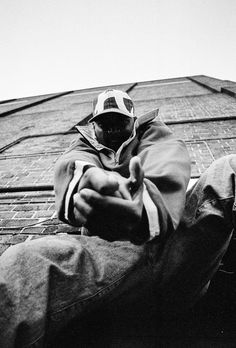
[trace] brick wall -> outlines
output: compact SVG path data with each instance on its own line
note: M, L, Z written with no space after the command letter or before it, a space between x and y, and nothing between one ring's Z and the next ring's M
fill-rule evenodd
M17 243L47 235L52 235L58 233L78 233L78 228L71 227L62 223L63 222L58 221L55 209L54 193L52 191L38 192L37 191L30 193L26 192L14 193L0 194L0 254L8 247Z
M178 97L183 97L195 95L202 95L211 93L210 91L187 79L179 81L171 81L159 83L153 84L155 83L149 84L137 84L134 89L130 93L130 95L135 102L140 101L145 101L159 99Z
M0 138L0 254L10 245L46 235L58 233L77 233L78 229L66 225L58 221L55 210L54 193L48 188L53 186L53 172L55 161L76 137L76 133L65 134L81 121L88 118L92 111L92 100L104 87L71 92L53 99L46 99L56 95L41 96L21 99L0 105ZM186 142L191 158L192 170L191 174L193 178L197 177L211 164L213 160L227 154L236 153L236 101L235 97L224 92L222 88L235 88L235 83L203 76L196 76L153 81L149 81L112 87L130 90L129 94L134 100L137 117L152 110L159 109L158 117L169 125L172 131ZM26 107L21 110L16 109L22 106ZM42 191L37 191L40 185ZM30 187L31 191L24 191Z
M135 101L135 108L138 116L139 116L154 109L159 109L159 118L165 122L170 121L176 121L192 119L212 118L215 117L219 118L224 117L230 117L236 115L236 106L235 99L227 95L219 93L213 93L205 95L184 97L178 98L175 97L151 100Z
M48 101L46 97L33 97L29 100L23 99L22 103L21 100L8 103L0 105L0 118L1 122L0 133L0 149L10 143L15 141L21 137L38 134L49 134L55 132L66 132L76 124L89 115L92 111L92 102L94 98L103 88L98 88L89 90L75 91ZM130 88L132 84L127 84L122 86L118 85L113 87L125 90ZM12 111L12 114L7 116L1 117L1 113L4 109L5 112ZM30 107L31 104L33 104L41 99L41 104ZM23 110L17 111L22 105L30 106ZM51 97L56 95L48 95Z

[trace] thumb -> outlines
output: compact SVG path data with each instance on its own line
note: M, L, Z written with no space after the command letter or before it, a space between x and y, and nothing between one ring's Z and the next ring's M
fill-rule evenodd
M129 170L130 174L129 180L131 185L131 190L135 192L142 184L143 183L144 173L141 163L140 159L138 156L134 156L136 157L131 158L129 166Z

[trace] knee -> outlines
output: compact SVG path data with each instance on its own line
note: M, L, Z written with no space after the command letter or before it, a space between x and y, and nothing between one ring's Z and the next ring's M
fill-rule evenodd
M9 247L2 255L0 259L0 268L2 276L6 282L13 282L17 283L27 277L28 271L33 263L33 259L31 249L26 243L19 243L19 244Z
M7 266L9 267L15 265L13 264L19 265L19 263L21 263L23 259L28 258L27 255L29 252L29 248L27 248L26 243L20 243L9 247L1 256L1 267L3 268Z
M230 154L221 157L217 159L212 163L210 167L223 168L229 168L233 169L234 172L236 172L236 154Z

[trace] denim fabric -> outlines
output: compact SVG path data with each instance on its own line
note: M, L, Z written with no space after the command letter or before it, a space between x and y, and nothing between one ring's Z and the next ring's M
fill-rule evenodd
M0 257L0 347L8 348L15 347L44 347L47 341L74 318L82 318L97 308L117 302L129 296L138 302L151 288L155 297L149 299L157 306L157 311L167 312L177 312L193 305L200 296L216 271L230 241L235 223L235 189L236 155L231 155L214 162L187 195L186 205L182 220L176 232L165 240L156 238L141 246L134 245L127 241L109 242L96 237L60 235L46 237L11 247Z
M210 281L217 270L230 242L234 230L236 225L235 222L236 213L235 209L236 165L236 155L229 155L214 162L200 178L187 194L185 208L180 224L176 232L169 237L164 246L163 251L154 266L156 278L156 291L160 304L159 310L166 314L176 314L192 306L201 296L206 291Z
M228 155L217 160L208 168L195 185L189 193L188 191L185 210L183 218L188 226L198 224L200 220L207 216L217 216L222 219L224 219L224 222L229 228L236 227L236 205L235 201L236 185L236 155Z
M96 237L61 235L63 236L51 236L20 244L10 248L1 256L0 271L1 276L0 283L0 347L28 346L37 347L42 347L46 336L51 336L75 317L93 310L98 306L109 300L110 294L118 287L122 288L124 282L126 283L128 275L133 272L141 271L143 267L147 267L145 245L141 246L134 245L129 242L116 242L110 243ZM137 277L136 287L139 283L141 278ZM113 295L113 300L117 296Z

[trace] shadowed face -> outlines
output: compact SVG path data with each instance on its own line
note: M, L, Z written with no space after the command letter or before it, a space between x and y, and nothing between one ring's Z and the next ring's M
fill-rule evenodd
M96 118L93 123L97 141L105 146L117 151L121 144L129 138L133 130L133 126L135 121L135 118L128 117L121 114L115 113L106 113Z

